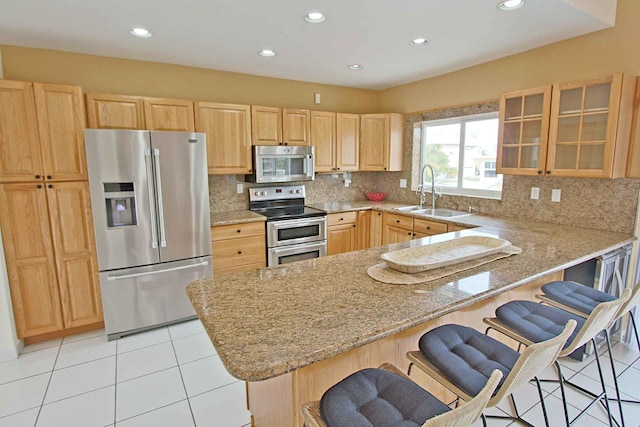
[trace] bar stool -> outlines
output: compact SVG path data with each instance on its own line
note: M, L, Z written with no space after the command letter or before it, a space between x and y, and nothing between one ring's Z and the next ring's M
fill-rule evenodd
M477 394L492 369L498 369L505 375L504 380L487 404L488 407L495 406L506 396L510 396L516 413L516 417L487 416L490 418L505 418L518 420L528 426L533 426L519 416L512 394L515 390L532 379L536 379L546 425L549 426L547 414L540 385L537 381L537 375L547 367L554 363L563 346L575 328L577 322L573 321L567 323L562 333L547 340L528 347L521 353L500 342L469 327L458 325L443 325L424 334L419 341L420 351L407 352L407 357L410 361L409 374L413 365L419 368L463 400L468 401ZM487 415L482 417L485 427Z
M569 320L575 320L578 326L558 356L567 356L590 340L595 344L595 336L609 324L620 308L630 297L631 290L627 289L618 299L598 304L586 319L563 310L530 301L512 301L501 306L496 311L496 318L485 318L484 322L488 325L487 332L492 328L528 346L556 336ZM556 360L555 364L558 374L565 415L565 421L568 427L577 420L596 403L603 400L610 420L610 425L613 425L613 418L611 414L598 352L595 352L603 392L595 396L594 401L577 416L573 420L569 419L564 383L592 395L592 393L566 380L562 374L560 365Z
M540 300L546 304L565 310L582 317L587 317L599 303L615 300L615 296L572 281L554 281L542 286L543 295L536 295ZM622 414L622 403L640 403L640 401L634 400L621 399L618 378L636 362L640 357L630 364L621 372L617 374L612 351L609 330L614 323L628 314L634 333L638 349L640 352L640 339L632 309L640 303L640 283L631 292L631 297L620 308L610 323L604 330L617 399L621 420L624 426L624 418Z
M453 410L415 383L394 365L384 364L377 369L371 368L361 370L347 377L326 391L320 400L303 404L302 411L305 427L378 427L394 425L405 427L463 427L469 425L478 419L503 375L497 370L493 372L485 385L475 398L464 405Z

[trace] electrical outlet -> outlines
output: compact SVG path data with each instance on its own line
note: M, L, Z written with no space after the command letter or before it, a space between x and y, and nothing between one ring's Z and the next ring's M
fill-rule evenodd
M561 190L559 189L553 189L552 192L551 201L554 202L560 202L561 200Z
M538 187L531 187L530 198L530 199L534 200L538 200L539 198L540 188Z
M239 183L235 184L237 185L237 192L238 194L242 194L244 190L244 186L243 183Z
M406 188L407 186L407 180L405 179L400 179L400 188Z

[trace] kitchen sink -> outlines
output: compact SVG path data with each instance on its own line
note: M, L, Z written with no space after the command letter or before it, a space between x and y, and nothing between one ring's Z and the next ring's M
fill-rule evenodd
M440 208L433 209L429 208L424 208L422 209L418 206L413 206L407 206L396 208L395 209L402 212L409 212L413 214L416 214L434 217L448 218L452 218L465 216L472 215L466 212Z

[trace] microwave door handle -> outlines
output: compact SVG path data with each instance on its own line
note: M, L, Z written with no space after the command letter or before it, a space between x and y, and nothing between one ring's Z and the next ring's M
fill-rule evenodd
M151 227L151 231L152 243L151 241L152 248L157 249L158 247L157 224L155 203L154 202L155 198L153 184L153 178L151 160L151 153L149 149L146 149L144 155L145 159L145 163L147 175L147 185L149 197L150 211Z
M158 208L159 221L160 235L160 246L165 247L167 246L165 230L164 212L162 190L161 182L160 155L160 150L155 147L153 151L155 163L156 177L156 185Z

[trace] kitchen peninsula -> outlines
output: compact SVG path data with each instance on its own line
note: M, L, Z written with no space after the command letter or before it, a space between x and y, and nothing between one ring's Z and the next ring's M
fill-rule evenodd
M318 399L327 388L356 370L388 361L406 368L405 352L417 349L417 341L423 332L443 323L455 322L482 328L481 317L492 314L497 306L511 299L532 297L543 283L561 278L564 269L633 242L634 236L598 230L473 215L464 219L464 223L477 228L423 238L409 242L303 261L297 263L197 281L189 285L187 292L221 359L231 374L248 382L248 403L255 427L300 426L299 407L307 401ZM377 282L368 276L366 269L381 262L380 255L387 251L479 234L502 238L523 249L522 253L443 278L416 285L394 285Z

